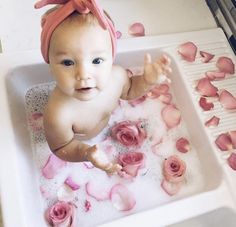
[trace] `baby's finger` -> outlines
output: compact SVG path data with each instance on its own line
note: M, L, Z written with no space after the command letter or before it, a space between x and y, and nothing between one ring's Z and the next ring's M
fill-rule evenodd
M148 52L146 55L145 53L144 59L144 63L145 65L153 63L152 62L151 56Z

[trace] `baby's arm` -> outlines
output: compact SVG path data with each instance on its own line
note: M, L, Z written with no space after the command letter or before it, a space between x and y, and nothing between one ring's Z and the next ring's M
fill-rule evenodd
M104 152L95 145L94 146L90 146L74 138L74 133L72 128L72 124L67 120L65 118L61 118L57 116L49 114L45 110L44 119L44 126L46 138L50 148L53 153L58 157L63 160L71 162L77 162L90 161L94 166L103 170L109 173L114 173L121 169L120 165L110 163L107 158Z
M155 61L152 64L152 60L150 54L146 54L145 56L144 63L144 71L143 75L139 76L134 76L129 79L126 83L124 87L122 96L120 97L123 99L134 99L139 97L143 95L150 90L150 88L157 84L159 79L161 75L165 75L170 73L171 72L170 63L170 58L165 55L163 55Z

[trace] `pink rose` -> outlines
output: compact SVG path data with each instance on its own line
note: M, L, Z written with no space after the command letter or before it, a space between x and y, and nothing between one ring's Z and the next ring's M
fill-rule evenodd
M180 159L177 155L173 155L169 157L164 161L163 169L163 173L165 180L171 182L176 183L181 182L183 181L186 170L186 165L184 161Z
M122 168L119 174L122 177L128 178L131 177L136 177L139 169L144 167L145 165L145 157L143 153L139 152L129 152L119 155L118 159L118 163L122 166Z
M143 142L147 135L146 130L144 129L141 121L122 121L124 122L120 122L112 127L111 130L111 137L119 142L123 145L128 147L133 146L141 146Z
M56 227L76 227L76 206L73 204L69 202L57 201L59 202L57 202L46 210L45 217L47 221L51 226Z

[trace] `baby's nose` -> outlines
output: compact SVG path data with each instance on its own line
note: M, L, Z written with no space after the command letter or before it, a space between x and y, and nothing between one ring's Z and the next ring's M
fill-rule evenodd
M86 67L83 66L79 66L76 71L76 79L79 80L86 80L90 78L89 73Z

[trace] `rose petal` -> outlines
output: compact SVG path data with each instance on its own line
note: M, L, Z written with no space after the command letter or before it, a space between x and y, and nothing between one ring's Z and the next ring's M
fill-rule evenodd
M137 106L138 104L142 103L146 100L146 96L144 95L138 98L133 100L129 100L128 103L133 107Z
M178 48L178 52L184 60L189 61L187 62L191 62L195 61L196 56L197 52L197 48L195 44L192 42L188 42L181 44Z
M126 211L130 210L135 206L136 202L135 198L134 197L130 191L122 184L117 184L113 186L110 192L110 199L113 205L117 210L122 211Z
M215 143L217 146L221 151L225 151L232 150L232 148L233 148L231 139L228 133L223 133L221 134L216 138Z
M170 104L172 99L172 95L169 93L165 93L167 94L162 94L158 97L158 101L159 99L162 103L166 104Z
M70 177L67 177L64 183L68 186L73 190L74 190L74 191L79 189L80 187L80 185L74 182L72 178L73 177L68 176Z
M103 185L95 184L91 182L87 182L85 186L86 193L90 196L94 198L98 201L102 201L110 199L109 198L109 191L108 189L103 187Z
M121 38L122 34L120 31L116 31L116 38L119 39Z
M141 23L137 23L139 22L132 24L129 28L129 34L135 36L145 36L145 29L143 24Z
M236 170L236 154L234 153L232 153L228 159L229 160L227 160L230 167L234 170Z
M202 61L203 63L207 63L212 59L213 59L215 55L209 53L204 51L201 51L199 52L202 57Z
M204 97L201 97L199 101L199 104L201 108L205 111L211 110L214 106L215 105Z
M218 69L222 72L228 73L230 74L234 74L235 71L234 64L230 58L224 56L222 57L221 57L217 60L216 65Z
M56 156L52 154L51 154L48 159L45 165L42 169L42 174L45 178L50 179L54 178L54 176L58 174L60 171L60 170L66 166L66 162L60 159Z
M185 153L189 151L191 149L189 141L185 138L182 137L180 138L176 141L176 146L177 150L183 153Z
M236 99L231 93L226 90L222 90L220 91L219 100L223 107L227 110L231 110L236 109Z
M205 75L208 79L212 81L213 80L219 80L224 79L226 75L225 72L210 71L209 71L205 73Z
M167 181L164 179L163 178L161 185L161 186L166 193L171 196L172 196L178 193L181 187L182 183L183 182L178 183L174 183Z
M85 210L85 212L87 212L91 210L91 205L90 201L86 200L84 204Z
M162 118L166 125L168 129L174 128L175 127L180 123L181 119L181 114L179 110L174 106L176 105L170 104L168 105L166 105L162 110L161 114Z
M168 93L169 90L169 86L166 84L162 84L158 85L153 88L147 93L147 97L150 98L155 99L153 98L158 98L159 96L163 94L163 95Z
M233 148L236 149L236 131L230 131L229 134L230 138L232 142Z
M215 126L217 126L219 124L220 118L219 118L215 116L213 116L213 117L206 121L205 124L206 127Z
M211 84L210 80L207 78L203 78L199 80L197 84L196 89L202 96L212 97L217 96L217 92L218 90L215 86Z
M137 176L138 172L138 170L144 167L145 165L145 155L141 152L125 152L127 153L120 154L118 158L118 162L122 167L121 171L117 173L122 177L127 178L132 178Z

